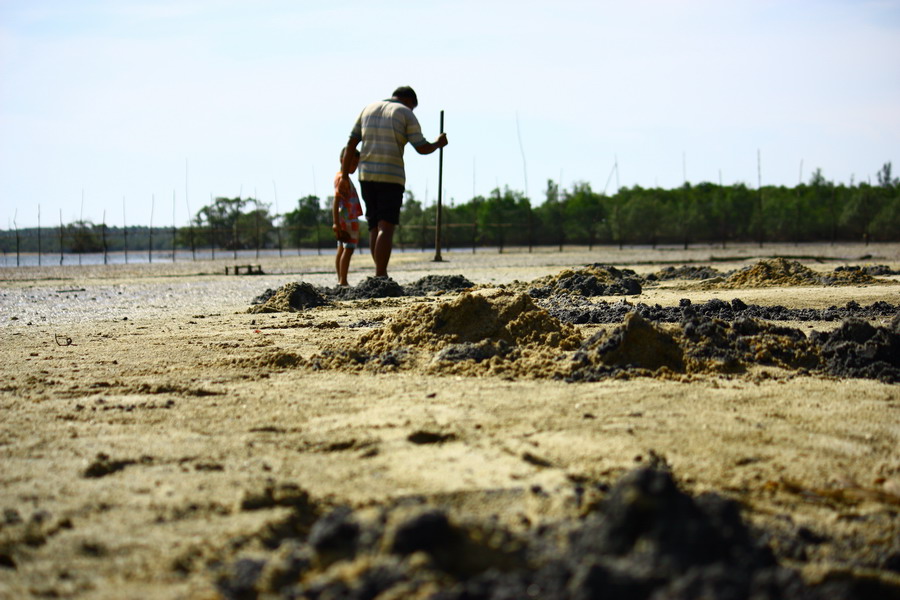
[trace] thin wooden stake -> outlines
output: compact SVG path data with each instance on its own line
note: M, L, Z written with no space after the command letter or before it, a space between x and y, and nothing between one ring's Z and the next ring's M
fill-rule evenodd
M150 216L149 237L148 262L152 264L153 242L153 218L155 203L155 195L151 195L151 209Z
M128 232L126 214L126 203L125 196L123 196L123 224L124 246L124 252L125 264L128 264Z
M60 249L60 266L62 266L64 258L63 249L63 241L64 239L62 214L62 210L60 208L59 215L59 223L60 223L59 227Z
M106 237L106 212L104 209L103 214L102 227L101 231L103 248L104 260L104 265L108 265L108 251Z
M172 262L174 263L176 260L176 235L177 231L176 224L176 193L173 188L173 214L172 237Z
M41 266L42 245L41 234L41 213L40 204L38 204L38 216L37 214L38 222L38 229L37 233L38 237L38 266Z

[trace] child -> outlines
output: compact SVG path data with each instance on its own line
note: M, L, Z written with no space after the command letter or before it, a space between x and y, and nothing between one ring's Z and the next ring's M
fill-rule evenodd
M348 286L348 276L350 260L359 240L359 218L363 213L355 187L350 181L349 194L342 194L339 189L342 171L338 171L334 181L335 190L332 208L333 220L332 228L337 240L336 269L339 286ZM350 160L348 173L354 173L358 166L360 158L360 151L354 151L354 155ZM341 150L340 160L343 165L344 154L347 148Z

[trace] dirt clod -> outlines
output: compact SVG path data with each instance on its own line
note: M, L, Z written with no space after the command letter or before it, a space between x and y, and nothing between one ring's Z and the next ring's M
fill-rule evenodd
M535 286L528 293L534 298L544 298L556 294L575 294L587 297L617 295L637 295L642 292L641 279L635 272L629 269L620 269L607 265L594 264L578 269L567 269L555 276L540 279L534 282Z
M258 298L268 297L260 304L252 306L247 312L252 313L296 312L311 308L327 305L329 302L314 285L306 282L294 282L286 284L271 294L267 292Z
M451 515L442 508L424 505L415 508L398 504L370 513L341 508L318 520L308 540L293 540L290 552L252 559L239 557L227 568L218 585L226 598L324 598L425 597L443 600L523 598L583 599L603 597L731 600L735 598L773 598L816 600L850 600L866 589L882 594L896 594L898 588L887 582L846 574L840 580L814 585L806 583L797 571L781 564L764 541L772 537L752 531L742 519L737 504L711 492L694 497L682 491L668 468L648 467L629 472L614 485L602 503L585 517L567 518L515 533L492 522ZM293 574L293 581L283 577L275 580L262 576L265 571ZM296 559L314 555L318 560Z
M458 292L472 288L476 285L465 277L461 275L428 275L412 283L403 287L407 296L423 296L429 294L436 294L450 292Z
M900 383L900 333L897 326L900 321L899 315L893 321L891 327L876 327L865 321L858 319L848 319L837 329L831 332L813 332L812 339L821 346L824 370L833 376L876 379L888 383Z

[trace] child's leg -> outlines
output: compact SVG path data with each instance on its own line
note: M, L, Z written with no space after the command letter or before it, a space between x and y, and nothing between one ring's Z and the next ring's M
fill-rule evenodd
M335 268L339 284L340 286L343 280L341 266L342 268L342 256L344 252L343 244L339 241L337 244L337 248L335 262Z
M340 257L339 276L339 281L340 285L349 285L348 280L349 267L350 261L354 251L354 248L348 247L344 247Z

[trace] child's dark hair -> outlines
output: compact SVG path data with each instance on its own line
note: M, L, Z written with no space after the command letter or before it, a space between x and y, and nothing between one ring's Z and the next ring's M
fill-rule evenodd
M347 147L348 146L344 146L341 151L340 156L340 162L343 163L344 158ZM359 158L360 154L359 150L354 149L355 157Z

